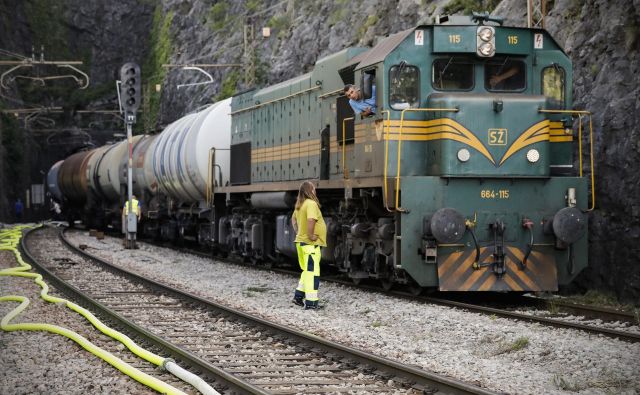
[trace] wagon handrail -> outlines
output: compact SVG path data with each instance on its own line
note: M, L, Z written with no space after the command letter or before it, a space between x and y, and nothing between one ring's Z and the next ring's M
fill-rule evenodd
M593 137L592 114L590 111L582 110L557 110L539 109L539 113L560 114L571 114L572 116L577 115L579 120L578 134L579 162L579 176L583 178L582 148L582 129L583 131L582 121L584 116L588 116L589 122L589 137L590 151L589 156L590 156L591 190L591 199L592 197L591 207L586 211L593 211L595 208L596 197L595 192L595 185L593 145Z
M382 110L381 114L387 113L386 125L385 126L383 121L383 128L386 126L386 133L382 134L385 136L385 154L384 158L383 179L383 195L384 205L385 209L389 212L393 212L388 206L388 192L387 177L388 165L387 167L388 161L388 152L390 121L390 114L391 114L390 110Z
M345 163L346 157L346 121L350 120L352 121L356 118L354 117L347 117L349 118L344 118L342 124L342 158L343 176L344 180L349 178L349 171L347 167L346 166L346 161Z

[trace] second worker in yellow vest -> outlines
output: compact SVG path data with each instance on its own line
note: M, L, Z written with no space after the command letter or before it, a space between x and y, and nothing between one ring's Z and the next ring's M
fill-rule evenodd
M137 200L135 195L132 195L132 201L131 201L133 209L133 213L136 214L137 219L140 220L141 215L140 204L139 206L139 201ZM123 210L123 211L125 218L128 214L129 201L127 200L125 203Z
M314 184L309 181L301 183L292 219L292 224L296 234L295 242L297 251L298 261L302 271L299 282L294 294L293 303L303 306L307 309L319 309L318 296L321 253L321 247L326 247L326 226L320 210L320 205L316 193Z

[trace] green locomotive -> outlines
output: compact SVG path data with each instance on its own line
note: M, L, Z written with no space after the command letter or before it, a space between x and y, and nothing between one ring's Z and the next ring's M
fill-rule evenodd
M323 251L323 263L336 266L356 282L369 278L378 279L387 288L395 283L408 284L416 290L426 287L447 291L554 291L571 281L587 264L587 237L588 181L574 162L574 150L580 142L572 130L572 69L570 59L545 30L504 27L499 19L477 14L472 18L460 17L441 18L435 25L421 26L389 36L373 48L349 48L319 60L310 73L272 86L235 95L231 103L231 151L230 183L210 189L214 212L211 236L218 249L239 254L256 261L295 256L290 218L294 199L301 180L314 179L328 228L328 246ZM355 116L343 91L345 84L359 85L365 97L375 90L376 114L369 117Z

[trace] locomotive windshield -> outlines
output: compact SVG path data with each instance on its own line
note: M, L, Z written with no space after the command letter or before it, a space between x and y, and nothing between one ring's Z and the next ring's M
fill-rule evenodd
M542 91L548 101L549 108L558 109L564 108L565 75L564 69L555 64L542 70Z
M526 67L524 62L507 58L495 58L485 64L485 88L489 91L497 91L501 92L516 91L522 91L526 88L525 69Z
M419 89L420 84L419 77L419 71L418 67L406 65L405 61L399 64L392 66L389 72L390 78L390 106L395 110L400 110L412 107L419 107L420 94Z
M474 85L473 70L474 66L472 62L467 59L451 57L449 58L437 59L433 62L432 71L432 85L436 90L457 91L464 91L471 90Z

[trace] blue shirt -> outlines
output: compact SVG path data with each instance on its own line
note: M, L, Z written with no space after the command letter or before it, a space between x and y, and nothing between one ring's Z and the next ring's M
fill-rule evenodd
M376 112L376 103L375 105L376 89L374 84L372 87L372 93L371 98L357 101L350 99L349 103L356 115L359 114L365 110L370 107L373 114Z

